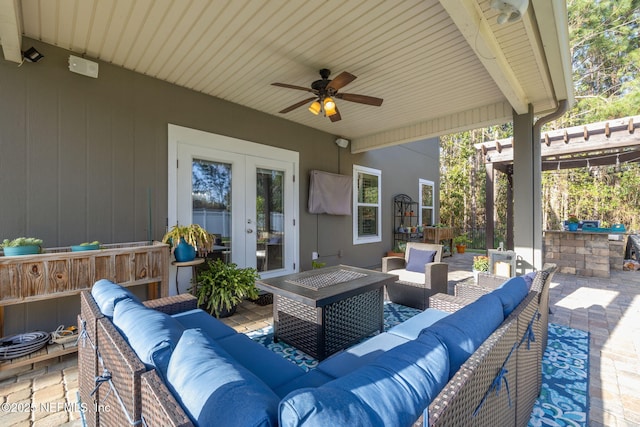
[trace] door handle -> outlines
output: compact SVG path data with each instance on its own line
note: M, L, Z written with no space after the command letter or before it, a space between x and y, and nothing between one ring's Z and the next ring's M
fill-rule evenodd
M248 228L248 229L245 231L249 234L253 233L253 229Z

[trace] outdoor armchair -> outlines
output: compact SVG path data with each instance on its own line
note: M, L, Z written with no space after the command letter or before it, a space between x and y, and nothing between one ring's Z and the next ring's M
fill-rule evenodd
M429 307L429 297L436 293L448 293L448 264L441 262L443 246L435 244L408 242L404 257L382 257L382 271L391 274L400 276L397 282L387 285L387 293L390 300L395 303L423 310Z

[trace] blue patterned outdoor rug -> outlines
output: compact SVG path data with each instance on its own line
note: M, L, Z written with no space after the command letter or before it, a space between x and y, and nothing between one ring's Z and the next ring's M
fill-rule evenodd
M542 362L542 384L540 396L536 402L528 426L556 426L560 427L569 426L588 426L588 419L589 397L588 393L589 379L589 333L584 331L554 324L549 324L549 333L548 344Z
M542 384L540 396L536 402L528 426L539 427L551 426L558 427L588 426L588 374L589 336L587 332L554 324L549 324L548 344L542 362ZM272 326L246 334L251 338L306 370L314 369L317 365L318 361L305 353L283 342L273 343ZM419 313L419 310L392 303L384 303L384 327L385 331Z

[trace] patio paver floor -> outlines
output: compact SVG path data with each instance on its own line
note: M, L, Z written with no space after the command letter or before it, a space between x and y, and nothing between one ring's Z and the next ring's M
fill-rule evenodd
M550 304L553 309L548 321L590 332L590 426L624 427L640 425L640 272L613 271L609 279L591 278L562 274L555 274L550 291ZM76 403L76 393L78 385L77 356L67 355L52 361L42 362L14 370L0 371L0 404L15 403L12 407L24 410L11 412L0 411L0 425L22 426L81 426ZM269 326L272 321L272 305L260 306L246 301L238 309L237 313L223 321L241 333ZM473 253L467 253L443 259L449 264L449 286L451 294L456 282L470 278Z

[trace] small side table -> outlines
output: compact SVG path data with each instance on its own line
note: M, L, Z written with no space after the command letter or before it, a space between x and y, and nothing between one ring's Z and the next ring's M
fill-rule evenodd
M176 295L180 294L179 290L178 281L178 273L180 267L192 267L192 277L196 279L197 271L196 267L201 264L206 260L203 258L195 258L194 260L190 261L183 262L173 261L171 264L177 267L176 270Z

